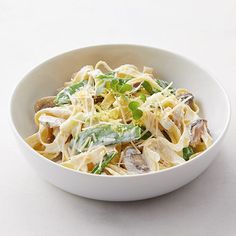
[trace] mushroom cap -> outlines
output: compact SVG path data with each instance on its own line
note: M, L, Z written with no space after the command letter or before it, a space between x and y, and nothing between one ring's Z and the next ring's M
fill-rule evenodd
M48 96L41 98L37 100L34 106L35 113L36 112L37 112L42 109L51 107L55 107L55 102L54 102L56 97L54 96Z
M195 121L191 124L190 130L191 132L191 138L190 145L193 147L195 147L202 142L201 138L204 133L207 132L209 133L209 131L207 127L207 120L203 119L199 119Z
M142 154L137 152L134 148L129 146L130 147L124 148L126 149L122 152L122 156L123 162L125 166L128 171L128 172L135 173L139 174L149 172L150 170L147 164L142 156Z

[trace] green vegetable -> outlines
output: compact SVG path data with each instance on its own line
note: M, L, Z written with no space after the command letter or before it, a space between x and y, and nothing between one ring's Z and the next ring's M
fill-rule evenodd
M169 82L163 80L157 79L156 81L158 85L164 89L165 88L169 85Z
M73 95L76 91L83 87L87 84L87 80L83 80L85 81L82 81L78 83L77 83L65 88L57 94L55 101L56 105L70 104L71 102L69 96L69 95Z
M123 94L132 90L132 86L129 84L127 84L128 79L123 79L115 77L114 77L113 73L112 75L100 75L96 77L101 79L101 80L97 89L96 93L97 95L103 93L105 88L108 90L112 90L114 93Z
M105 75L100 74L102 75L98 75L97 78L102 79L107 79L115 77L112 75L108 75L104 74Z
M150 83L146 81L145 80L142 84L142 85L147 92L151 95L155 93L160 92L160 90L153 88L152 87ZM169 86L169 82L162 80L157 79L156 82L160 87L164 89L168 86ZM174 92L174 89L171 87L169 88L171 92Z
M132 90L132 86L129 84L124 84L120 86L118 92L124 94L124 93Z
M187 162L189 160L190 156L194 154L194 152L192 148L190 147L187 147L183 148L183 157Z
M169 86L170 83L164 80L161 80L157 79L156 81L158 85L164 89L168 86ZM170 92L174 92L174 88L170 86L169 88Z
M130 124L124 125L126 124L101 124L95 126L91 128L89 128L81 132L76 138L71 140L71 145L75 144L75 148L78 152L82 152L85 151L90 147L96 146L101 144L102 145L110 145L124 142L128 142L139 139L141 136L141 128L137 126Z
M146 100L146 96L143 94L140 95L140 100L143 102L147 101Z
M142 131L141 138L143 140L145 140L149 138L152 134L150 131L144 132L146 131L146 127L145 126L141 126ZM145 134L142 133L146 132L145 133Z
M101 174L104 169L111 161L117 154L117 152L113 152L115 151L108 153L104 155L103 160L100 166L100 164L97 164L91 172L91 173L96 174Z
M139 102L135 101L131 101L133 102L130 102L128 106L131 111L135 110L140 106Z
M130 102L128 106L132 113L134 119L137 120L141 118L143 114L143 112L139 109L137 108L140 106L139 102L135 101L131 101L133 102Z
M114 78L115 72L113 71L109 72L108 72L104 74L101 74L97 76L96 77L100 79Z
M143 116L143 112L139 109L136 109L136 110L132 112L132 113L134 120L138 120Z
M119 80L114 78L113 79L109 81L106 83L106 87L109 89L110 87L113 91L117 91L118 89Z
M150 83L146 81L145 80L142 84L142 85L148 93L152 95L154 92L152 87Z
M106 85L106 81L105 80L101 80L101 82L100 80L96 89L96 95L98 96L104 93L104 92Z
M132 86L131 85L126 83L127 81L128 80L124 80L119 78L112 78L114 79L110 79L112 80L107 82L107 85L109 88L109 84L110 82L110 86L113 91L113 92L117 93L124 94L124 93L132 90Z
M147 132L143 135L141 137L142 140L146 140L153 134L149 131Z

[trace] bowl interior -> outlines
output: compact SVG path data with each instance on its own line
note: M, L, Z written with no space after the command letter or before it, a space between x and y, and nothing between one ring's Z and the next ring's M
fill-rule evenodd
M14 125L21 137L24 138L36 131L35 130L33 105L37 99L44 96L53 95L57 94L57 89L63 86L64 82L69 80L72 74L80 69L83 65L94 65L100 60L104 60L113 68L117 67L123 64L133 64L137 66L141 69L145 66L153 67L160 78L169 81L173 81L176 88L183 87L188 89L193 93L202 112L203 117L207 119L210 131L215 139L223 132L227 124L229 116L229 107L227 97L219 84L205 71L187 59L172 53L158 49L140 46L124 45L105 45L78 49L55 57L43 63L27 74L17 87L13 95L12 100L11 114Z

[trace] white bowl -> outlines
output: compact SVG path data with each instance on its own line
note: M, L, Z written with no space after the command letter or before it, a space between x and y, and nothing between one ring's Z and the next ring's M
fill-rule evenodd
M230 119L230 107L228 98L222 87L208 72L189 60L181 56L170 52L155 48L133 45L104 45L78 49L57 56L39 65L24 77L15 89L11 103L11 115L14 133L24 156L33 167L44 179L58 187L68 192L81 196L94 199L114 201L125 201L145 199L161 195L174 190L188 183L201 174L211 163L219 150ZM68 80L72 74L83 66L89 64L95 65L98 60L104 60L113 68L126 63L133 64L141 68L145 65L152 67L157 71L162 79L174 82L175 87L186 87L194 94L203 112L203 117L208 120L209 127L214 139L214 144L206 151L197 157L181 165L154 173L150 173L141 175L116 177L112 176L101 176L78 172L61 166L47 159L39 154L26 144L23 139L35 132L33 105L38 98L56 93L56 89L62 86L64 82Z

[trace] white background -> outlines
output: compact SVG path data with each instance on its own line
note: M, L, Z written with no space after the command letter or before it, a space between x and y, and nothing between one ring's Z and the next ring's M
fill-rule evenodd
M77 0L55 1L20 1L0 0L0 108L0 152L0 235L25 235L171 235L236 235L236 189L235 114L234 105L236 94L236 0L188 1L137 1L120 0L116 1L81 1ZM9 126L9 100L13 89L23 76L36 65L49 58L62 52L89 45L106 43L133 43L154 46L180 53L198 62L216 75L230 96L233 112L229 131L225 138L224 145L216 160L208 170L198 178L186 186L170 194L153 199L139 202L121 203L101 202L82 198L68 194L52 186L40 179L28 165L19 151Z

